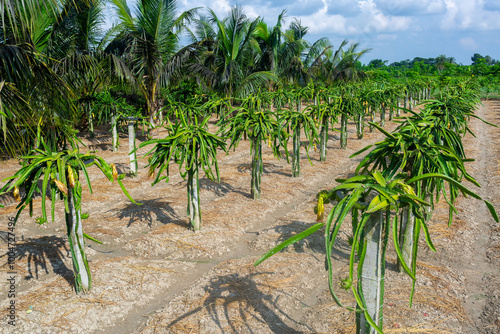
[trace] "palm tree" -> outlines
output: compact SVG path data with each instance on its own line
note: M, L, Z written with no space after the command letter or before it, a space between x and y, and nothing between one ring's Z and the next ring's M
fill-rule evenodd
M329 40L326 38L321 38L312 44L304 38L308 32L308 28L304 26L298 19L294 19L287 30L283 34L284 40L281 53L281 62L278 75L281 80L285 83L305 86L310 80L313 72L319 64L324 55L331 47Z
M65 80L74 94L75 107L78 111L80 120L86 120L89 126L90 135L93 136L93 129L95 118L99 119L100 114L94 115L94 106L97 100L97 94L105 89L105 85L109 85L115 76L108 68L111 63L107 60L110 56L103 53L103 43L105 39L101 39L102 31L101 27L104 22L104 0L80 0L78 1L68 1L65 8L60 17L50 28L47 33L47 44L45 52L48 56L58 60L53 66L55 72Z
M258 44L259 50L259 58L257 61L257 68L261 70L265 70L269 71L278 77L279 75L279 70L285 60L286 56L284 53L290 48L283 48L283 37L282 26L285 22L286 10L283 10L278 17L276 25L273 27L268 26L262 18L257 25L253 37Z
M185 63L192 50L188 47L178 50L180 35L186 25L192 21L198 8L188 10L177 15L177 0L137 0L134 12L137 16L133 16L126 0L110 0L114 6L119 19L119 23L115 33L116 37L107 49L125 57L141 93L146 100L148 114L150 123L154 124L154 118L161 106L158 96L161 87L166 87L179 73L181 65Z
M47 144L54 148L63 146L67 142L67 138L72 136L70 126L76 117L72 103L73 95L69 87L61 77L52 68L53 61L46 54L54 40L50 33L60 20L64 10L72 7L68 4L53 0L44 3L34 0L20 1L9 1L0 8L2 19L2 25L0 29L0 62L4 65L0 67L0 80L1 92L0 111L3 115L2 119L3 145L13 155L22 152L26 153L32 148L39 145L37 141L37 132L44 132ZM7 142L7 138L16 140ZM19 108L21 102L24 106Z
M317 78L329 85L339 81L355 81L363 78L367 75L357 68L357 64L363 55L370 51L370 49L359 50L359 43L352 43L345 52L343 48L347 45L348 41L345 39L334 53L331 49L325 53L325 57L318 62L317 70L314 72Z
M253 38L260 20L259 18L251 21L247 18L242 8L237 6L232 8L227 18L220 19L213 10L208 9L208 17L201 17L197 22L196 34L192 33L192 38L197 41L201 51L205 54L200 63L190 65L189 69L194 75L203 80L210 86L218 90L227 98L246 98L250 93L255 93L266 84L276 79L272 72L265 70L259 70L254 61L257 56L256 51L252 46Z

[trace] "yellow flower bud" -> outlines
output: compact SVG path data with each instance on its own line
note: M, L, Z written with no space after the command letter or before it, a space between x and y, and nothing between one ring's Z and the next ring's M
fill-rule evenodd
M152 166L151 166L148 173L148 178L150 179L154 177L155 173L155 168Z
M16 185L14 188L13 194L16 201L20 201L21 200L19 188Z
M51 180L56 184L57 188L66 195L68 194L68 190L66 186L60 181L56 179Z
M322 222L323 220L324 213L324 209L323 196L320 196L318 200L317 211L317 222Z
M72 168L69 166L68 165L67 171L69 183L72 188L74 188L76 184L75 177Z
M118 173L116 167L114 163L113 163L111 164L110 165L111 169L112 167L112 171L113 179L116 181L118 178Z

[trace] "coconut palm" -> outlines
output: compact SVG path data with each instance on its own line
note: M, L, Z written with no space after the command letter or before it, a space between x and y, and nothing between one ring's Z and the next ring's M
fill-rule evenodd
M282 27L285 22L286 10L283 10L278 17L275 27L268 26L264 20L259 20L255 28L253 35L254 40L258 43L259 50L258 54L259 58L256 65L259 70L268 71L272 73L277 77L279 77L281 68L287 57L286 52L291 48L285 48L286 44L283 43L283 36Z
M345 51L344 48L349 42L345 39L340 45L336 51L332 49L327 50L322 58L317 63L317 67L314 73L315 78L329 85L331 85L336 82L342 81L347 82L354 81L365 78L366 76L364 72L359 70L357 66L360 58L365 54L371 50L369 49L359 50L359 43L352 43Z
M189 46L178 51L180 35L185 25L191 22L197 10L191 9L179 14L177 12L178 4L177 0L137 0L133 16L126 0L111 0L119 20L119 24L115 29L116 38L106 49L125 56L131 70L135 77L135 81L146 101L150 123L153 124L154 118L161 107L158 97L161 86L165 87L178 75L182 65L187 61L192 50Z
M284 41L282 48L282 65L280 66L279 75L280 80L288 84L292 84L304 86L310 81L315 70L320 63L323 56L332 46L327 38L320 38L312 44L304 38L308 32L308 28L304 26L298 19L294 19L289 26L283 35Z
M252 21L249 20L241 7L237 6L232 8L227 18L220 19L213 10L208 9L208 16L200 18L197 22L197 36L193 32L193 39L197 41L201 51L205 52L205 56L200 63L191 64L189 68L191 73L206 82L210 86L220 91L227 98L245 98L251 93L256 93L268 83L277 79L272 72L265 70L259 70L255 65L256 52L252 47L253 36L260 21L259 17Z
M54 148L65 144L71 133L70 126L76 117L71 101L73 96L68 86L60 76L54 72L51 66L52 60L46 56L45 52L49 40L46 35L58 21L61 11L60 2L50 1L43 3L33 0L22 2L10 1L0 8L2 15L2 26L0 30L0 61L4 65L0 67L0 82L2 87L1 92L0 111L3 115L2 120L2 131L4 140L11 137L12 141L4 142L2 146L10 148L9 153L13 155L19 152L26 153L36 145L37 131L45 134L46 143Z

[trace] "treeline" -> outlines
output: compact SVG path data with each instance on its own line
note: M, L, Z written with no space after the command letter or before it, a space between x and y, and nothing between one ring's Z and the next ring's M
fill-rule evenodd
M492 75L496 76L500 76L500 61L494 59L488 55L484 56L480 54L476 53L471 57L472 65L465 65L457 63L454 57L449 57L445 55L440 55L435 58L428 58L416 57L412 60L408 59L388 64L388 60L377 59L373 59L366 65L360 65L360 68L365 71L370 71L379 76L384 74L376 72L383 71L388 73L386 75L401 77L404 76L414 76L418 75L425 76L456 76L465 75L486 76Z
M163 0L138 0L133 7L129 7L126 0L109 0L118 19L115 25L106 31L104 27L105 0L26 0L22 1L9 1L9 6L0 6L0 91L0 151L14 152L38 145L37 135L43 133L48 142L54 143L53 149L64 147L68 138L72 138L74 130L87 128L92 136L94 125L106 123L116 114L124 117L141 118L152 127L161 122L163 106L193 96L228 100L232 103L262 91L275 91L284 87L305 88L311 81L328 87L371 78L386 81L401 78L413 80L421 76L435 76L478 75L481 85L495 90L500 64L489 56L474 55L475 63L470 66L457 65L453 58L442 56L432 59L418 58L388 65L383 60L374 60L364 67L359 60L368 50L360 49L359 44L346 41L334 46L326 37L312 42L308 40L308 28L295 18L287 17L285 9L270 25L261 17L253 19L247 17L241 7L233 7L223 18L208 8L194 8L180 13L177 1ZM181 45L181 36L189 36L189 45Z

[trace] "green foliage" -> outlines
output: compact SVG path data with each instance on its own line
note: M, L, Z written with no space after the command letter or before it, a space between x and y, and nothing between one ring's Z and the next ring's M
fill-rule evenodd
M336 180L341 183L329 192L322 191L318 195L318 204L314 210L321 216L324 203L337 202L328 215L327 222L315 224L305 231L285 241L262 256L254 265L257 265L285 247L306 237L325 226L325 248L330 292L337 305L343 306L334 290L332 266L332 251L342 224L350 213L353 234L349 239L351 250L349 264L349 276L341 281L341 287L352 292L357 302L357 309L347 307L350 311L362 312L369 325L378 332L382 332L382 323L375 323L367 309L367 302L363 294L361 273L366 253L367 242L364 228L373 215L383 212L386 218L377 220L381 231L392 231L394 249L403 269L413 280L412 293L410 299L411 306L415 286L419 236L422 231L429 249L435 250L426 222L426 217L429 210L424 208L431 206L442 196L449 205L450 221L455 210L454 203L459 194L482 200L479 195L462 184L464 179L479 187L477 181L468 174L464 162L469 161L465 156L461 138L468 130L468 119L475 116L472 111L477 101L477 88L468 81L461 81L455 87L441 86L439 99L428 101L422 112L418 114L408 110L409 116L399 121L401 125L391 134L375 123L370 123L386 136L384 140L355 153L352 157L371 149L356 169L356 175L346 180ZM411 253L411 265L407 264L399 243L398 236L404 233L403 228L414 228L414 238ZM404 227L398 223L401 210L409 210L415 218L414 225ZM484 201L494 220L498 222L499 218L493 205L489 201ZM427 83L412 82L408 89L414 92L426 87ZM382 267L385 260L385 245L387 241L384 236L381 241ZM356 281L353 273L358 261L357 286L352 283ZM363 94L363 101L369 103L368 94ZM401 97L392 92L396 98Z
M7 182L0 191L1 194L14 190L14 194L19 193L19 188L25 188L24 195L19 198L20 202L16 207L17 211L14 223L16 223L22 211L29 205L29 215L33 216L33 201L36 194L41 194L42 217L37 218L36 223L43 224L47 222L46 197L51 198L51 217L53 222L55 218L55 203L59 199L64 201L67 231L75 274L75 285L77 293L86 292L91 289L91 276L85 252L84 237L99 243L99 241L83 233L82 220L86 215L81 215L82 197L82 186L80 180L80 172L83 173L90 191L92 194L92 187L87 168L93 165L97 166L112 183L115 179L123 191L131 201L135 203L124 187L121 180L126 176L123 174L119 176L114 165L108 165L104 159L92 153L82 154L75 144L71 149L59 151L53 151L49 145L45 144L43 138L39 138L42 149L34 149L30 154L21 158L22 166L13 176L7 178L2 182Z
M181 112L177 113L180 118L176 124L167 123L168 136L163 139L154 139L142 143L139 148L152 144L156 145L145 155L150 155L148 165L150 178L154 175L156 168L158 171L152 185L164 179L168 182L170 161L174 160L179 166L179 171L182 177L187 179L188 204L187 209L191 224L195 231L201 228L201 214L199 196L199 168L202 168L206 176L213 180L220 181L219 169L217 159L217 152L219 148L226 151L226 145L225 138L209 133L207 124L210 117L206 117L199 120L200 108L193 105L179 105ZM203 110L202 114L207 112ZM166 175L162 175L165 171Z
M319 136L318 130L314 118L314 113L315 109L314 106L308 106L305 110L300 112L292 109L286 109L278 111L279 122L281 123L280 128L284 128L289 129L289 135L294 136L296 135L296 129L302 129L309 144L306 148L306 152L310 163L312 164L310 160L309 153L309 148L318 140ZM286 145L285 148L287 150Z
M186 113L179 113L180 118L176 124L169 123L165 126L168 131L168 136L163 139L154 139L141 143L138 148L141 148L152 144L156 145L146 154L150 156L148 159L149 175L153 176L157 170L153 185L164 179L168 183L169 173L169 164L172 159L179 165L181 176L186 177L187 171L201 167L210 179L219 181L220 177L217 160L217 149L219 148L226 151L226 147L225 138L213 134L208 131L208 125L209 117L205 117L200 122L197 117L188 117L196 114L198 107L191 105L184 105L182 110ZM165 171L166 175L162 175Z
M240 107L233 109L238 113L233 117L226 115L219 123L221 132L226 134L230 139L230 144L229 149L236 148L243 137L255 138L261 141L266 140L272 150L275 157L280 158L281 156L280 148L286 148L286 143L289 136L278 121L275 113L269 109L262 106L262 100L261 95L257 94L251 96L243 101Z
M23 210L29 205L31 215L33 214L32 205L35 194L47 194L51 200L51 216L53 222L54 218L55 203L58 199L63 200L67 212L68 210L68 189L74 189L77 198L78 208L80 204L81 184L78 176L80 171L83 172L86 182L91 193L92 193L92 188L87 169L94 165L98 167L111 182L116 180L124 192L131 201L135 203L126 190L121 180L125 177L124 173L118 176L114 165L110 165L102 158L95 154L90 153L82 154L75 144L71 149L59 151L55 151L41 139L41 145L44 149L34 149L29 155L21 157L22 167L14 175L3 180L3 182L7 182L0 192L5 193L17 188L23 188L26 190L24 195L17 206L18 211L16 217L16 221ZM41 196L42 210L42 217L43 221L47 221L46 201L46 196ZM41 187L39 182L42 178Z

